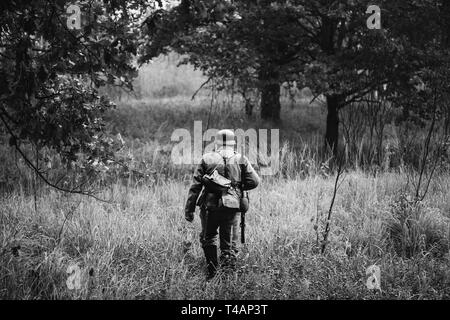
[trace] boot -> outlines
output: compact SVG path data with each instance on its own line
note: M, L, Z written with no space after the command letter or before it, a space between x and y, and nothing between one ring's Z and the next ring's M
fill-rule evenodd
M218 266L217 250L217 246L207 246L203 248L207 264L207 280L211 280L216 274Z
M232 255L228 254L222 254L220 258L221 267L229 271L235 270L236 268L236 257Z

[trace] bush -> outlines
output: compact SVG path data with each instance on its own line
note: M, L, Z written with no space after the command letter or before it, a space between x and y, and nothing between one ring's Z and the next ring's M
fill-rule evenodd
M441 257L448 253L449 249L449 243L448 230L450 219L442 215L438 209L427 207L426 203L414 201L411 197L401 194L397 200L392 204L391 215L388 219L387 224L388 236L391 246L398 255L408 258L421 254L431 254L437 257Z

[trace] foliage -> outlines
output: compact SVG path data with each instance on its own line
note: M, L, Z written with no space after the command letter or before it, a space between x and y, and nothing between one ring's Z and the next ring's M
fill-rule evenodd
M387 227L389 234L389 240L394 251L399 255L410 258L416 255L426 253L437 256L441 256L449 251L448 235L446 227L449 218L443 215L437 210L428 207L422 202L415 201L413 197L408 196L404 194L401 194L391 205L392 214L387 223Z
M261 117L275 120L279 118L279 85L285 81L296 82L299 87L309 86L316 95L325 94L329 107L327 125L326 142L336 151L338 141L339 109L351 103L362 100L375 91L398 106L407 104L424 118L427 109L420 104L425 99L431 100L429 96L414 100L419 82L431 89L437 86L429 84L427 74L432 73L444 83L448 76L438 75L448 63L448 24L449 11L445 1L380 1L382 24L382 30L371 30L367 28L366 21L368 17L365 13L370 1L359 0L335 1L284 1L219 1L185 0L171 10L161 10L147 19L146 40L141 61L146 61L170 48L189 56L188 61L205 72L210 78L221 79L223 83L235 86L245 95L246 90L257 87L261 92ZM438 90L443 92L448 89L441 85ZM275 109L266 112L264 108Z
M137 49L139 29L138 22L148 5L145 1L77 1L82 13L81 29L69 29L67 25L68 16L66 12L69 1L41 1L7 1L0 4L0 122L10 137L9 144L16 148L40 177L56 187L59 185L45 179L44 167L39 164L39 154L35 163L30 160L23 147L28 143L32 143L38 155L40 148L47 147L57 152L66 164L86 169L93 175L98 164L106 165L112 159L115 146L112 139L105 135L103 117L104 112L112 107L111 103L97 92L99 87L109 84L131 88L131 81L137 71L132 62ZM47 169L52 164L45 164Z
M241 247L238 272L220 275L221 280L205 285L203 271L205 267L203 253L198 240L199 219L195 218L194 226L185 224L180 212L183 200L179 195L185 191L186 184L162 179L159 183L140 187L114 185L104 192L112 192L116 204L100 203L89 198L50 192L40 201L38 214L34 212L32 198L16 192L0 200L0 286L2 299L256 299L449 299L450 278L448 254L448 233L449 219L442 207L448 201L450 180L448 175L443 176L429 202L423 205L428 214L413 223L417 231L426 234L426 245L421 245L420 236L408 239L408 246L422 248L409 257L397 254L384 223L396 218L389 205L392 194L406 178L402 173L368 176L360 172L351 172L341 187L336 199L335 213L327 251L324 256L314 253L313 221L317 210L324 211L325 220L335 179L312 176L305 179L278 179L264 184L252 194L252 206L248 215L248 247ZM365 269L374 263L381 267L381 293L367 290ZM83 272L81 290L69 290L66 285L68 267L77 263Z

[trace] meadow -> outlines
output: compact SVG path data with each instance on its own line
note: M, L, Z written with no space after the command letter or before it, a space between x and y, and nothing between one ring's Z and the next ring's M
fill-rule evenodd
M244 118L241 104L224 99L211 104L208 95L191 100L191 91L170 96L166 93L118 102L118 107L108 114L109 130L114 134L120 133L126 143L121 154L130 158L130 167L140 172L145 171L150 178L117 179L99 190L99 195L113 201L106 203L87 197L61 193L42 186L36 192L33 176L7 146L0 146L0 168L3 190L0 196L0 299L446 299L450 298L450 176L448 171L440 171L431 182L427 196L419 204L411 200L415 190L410 178L416 174L403 166L385 166L380 170L364 170L356 165L347 168L343 175L331 216L331 229L325 253L321 254L319 248L333 192L335 174L319 154L323 134L324 108L320 103L310 105L298 100L294 107L284 100L282 123L276 126L262 121L255 116L249 119ZM263 177L261 185L250 193L251 208L247 215L246 245L240 245L237 272L221 272L217 278L209 283L205 283L205 263L199 241L200 225L198 214L191 225L184 220L184 207L193 167L176 167L170 163L170 135L174 128L192 128L193 120L201 120L212 128L280 128L282 147L280 174ZM366 268L375 264L381 268L381 290L368 290ZM81 289L70 290L67 285L69 267L76 264L81 268Z

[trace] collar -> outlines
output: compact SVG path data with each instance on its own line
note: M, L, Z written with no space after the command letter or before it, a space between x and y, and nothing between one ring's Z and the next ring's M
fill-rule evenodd
M218 146L220 147L216 147L216 152L220 154L220 155L228 158L234 155L235 153L234 146Z

